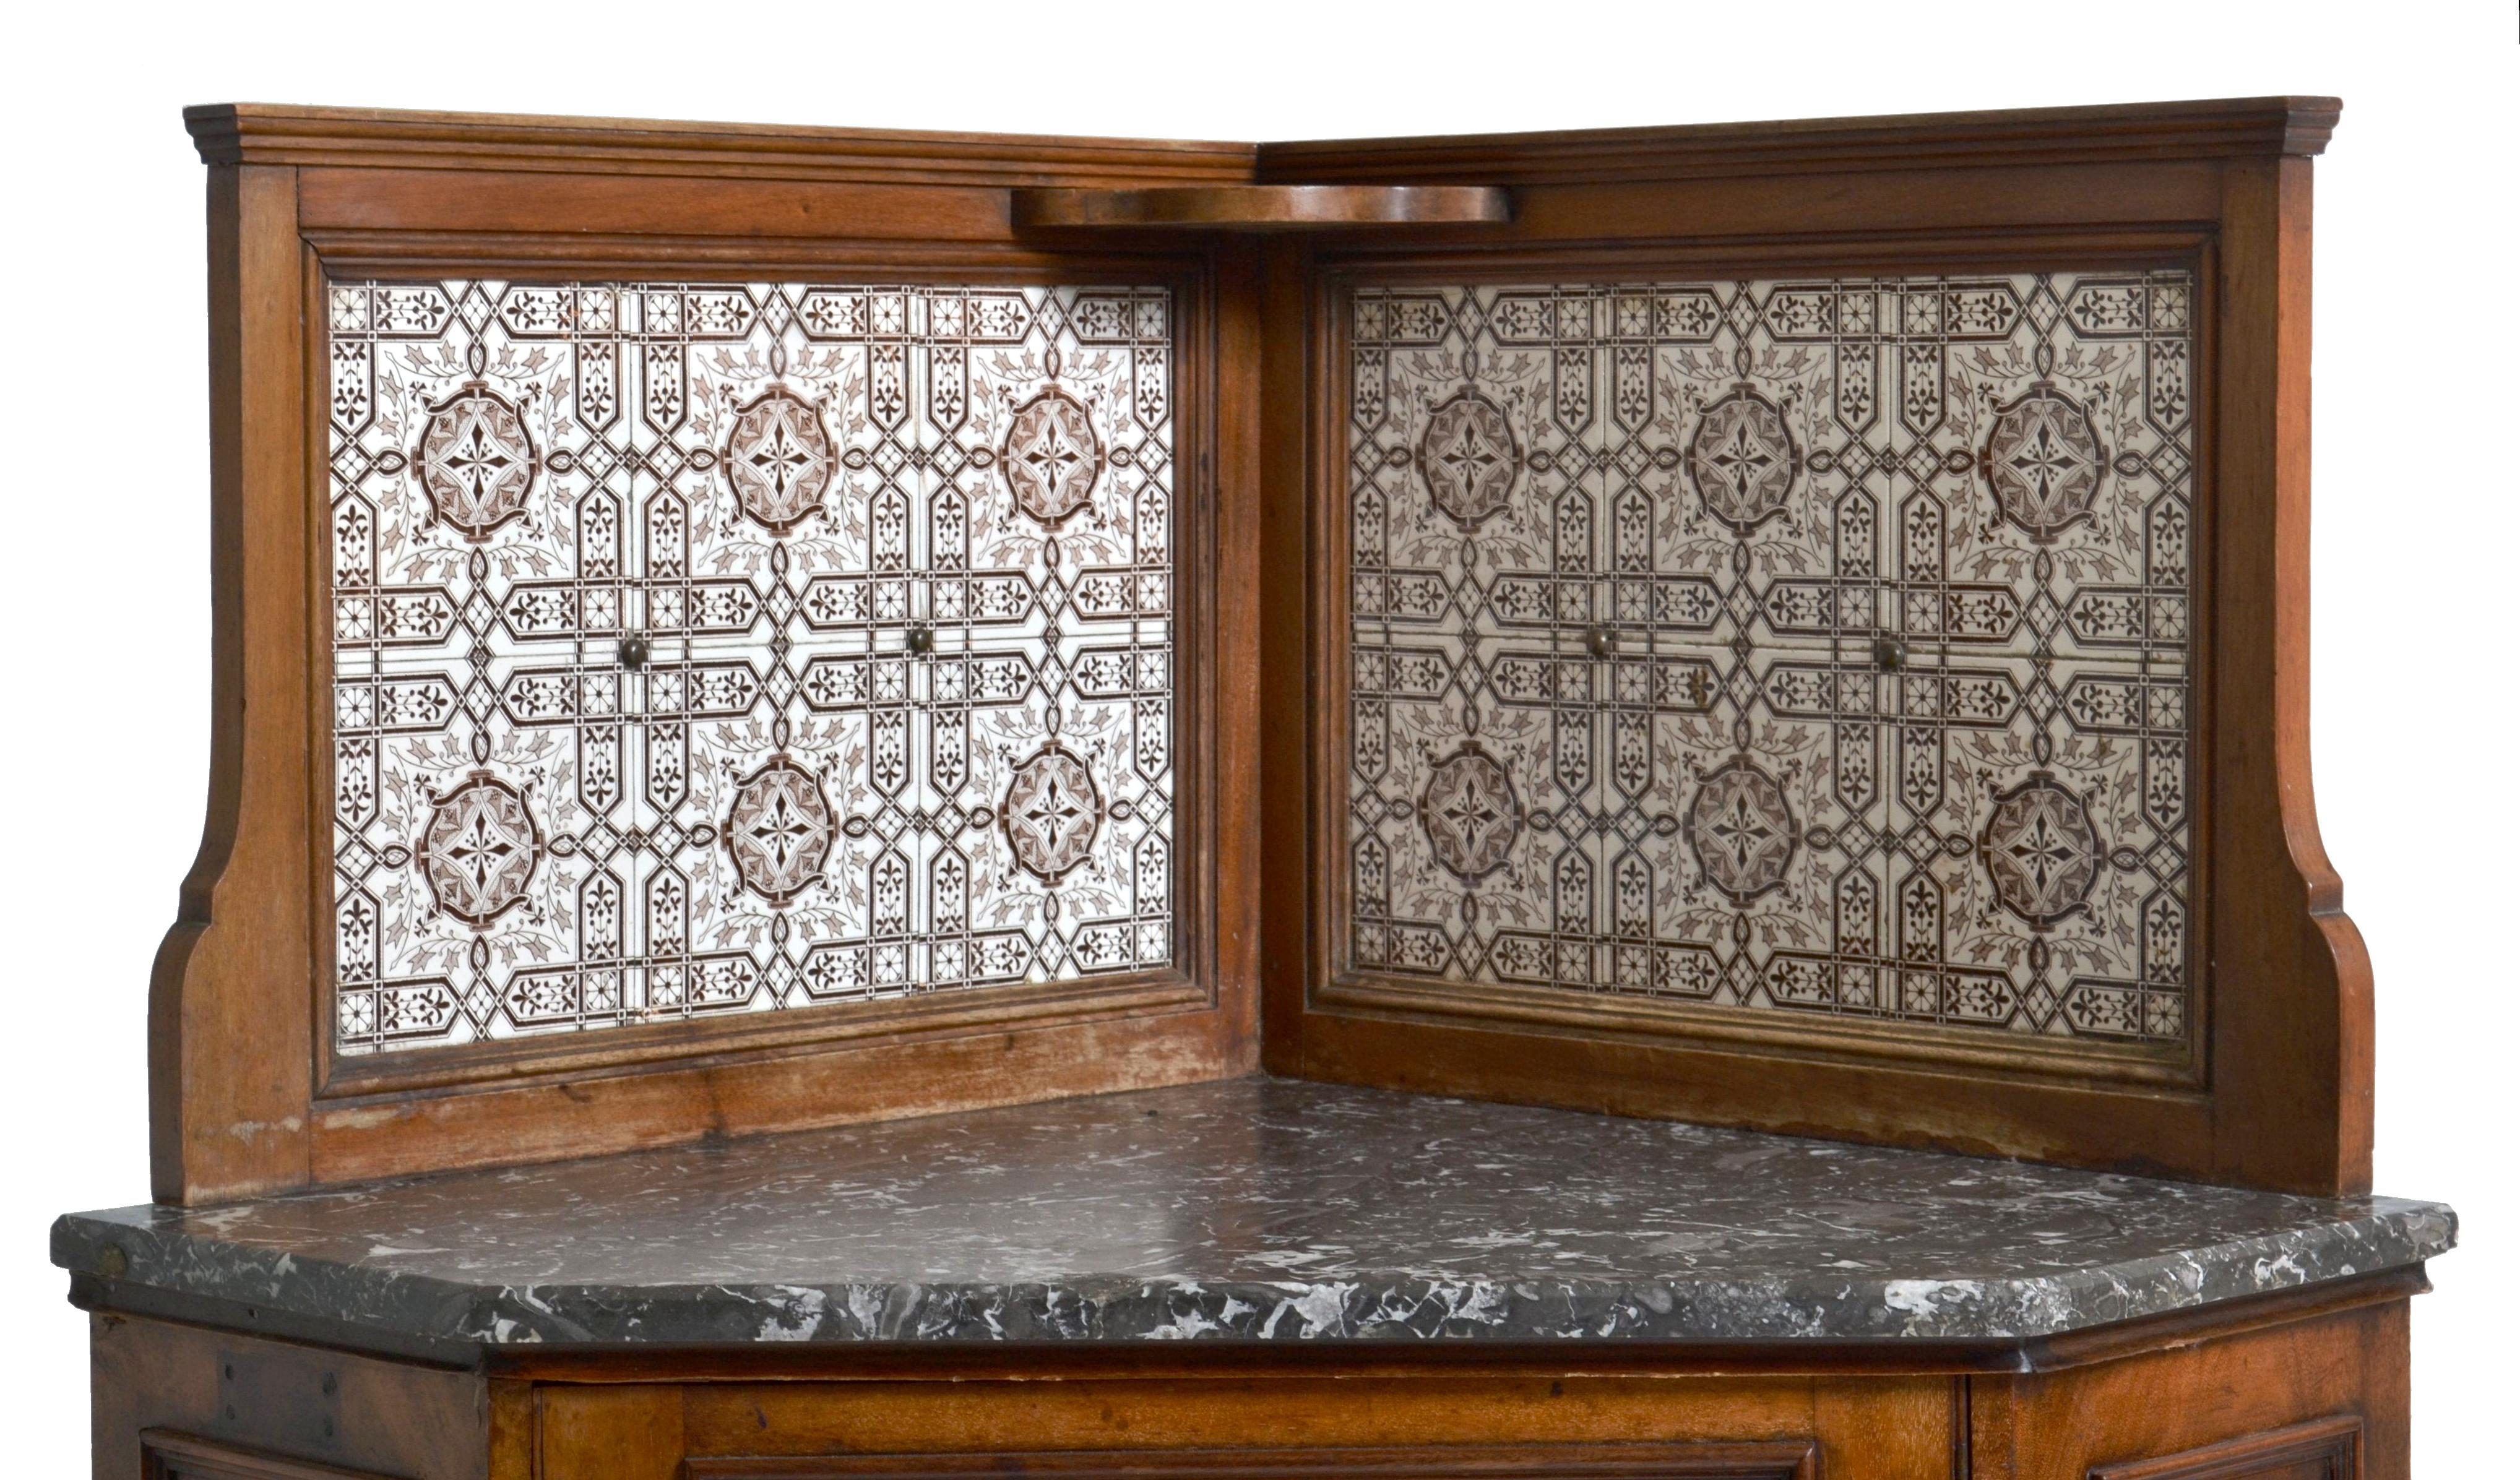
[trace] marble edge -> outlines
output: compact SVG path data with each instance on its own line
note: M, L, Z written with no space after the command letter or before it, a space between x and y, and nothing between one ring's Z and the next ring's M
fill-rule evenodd
M2354 1218L2055 1275L1932 1279L1801 1276L1749 1279L1689 1277L1510 1279L1436 1278L1406 1273L1308 1281L1086 1275L1055 1281L952 1281L641 1285L474 1283L331 1261L151 1226L165 1210L145 1206L65 1215L52 1228L52 1262L74 1274L364 1329L476 1345L741 1345L767 1342L1048 1341L1168 1339L2014 1340L2035 1338L2420 1263L2455 1246L2456 1214L2445 1204L2382 1198Z

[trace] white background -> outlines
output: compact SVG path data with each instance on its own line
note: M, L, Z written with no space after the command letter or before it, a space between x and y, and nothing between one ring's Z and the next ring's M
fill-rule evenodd
M2511 644L2520 643L2520 45L2503 0L2371 3L1847 4L721 4L258 6L241 1L169 13L65 2L15 12L5 45L7 312L0 316L0 1125L15 1128L0 1180L0 1305L13 1475L86 1473L84 1328L45 1252L54 1214L145 1199L144 984L201 828L208 701L202 177L177 112L191 102L241 101L1239 140L1692 122L2293 93L2342 95L2345 118L2318 172L2315 735L2324 836L2377 967L2379 1188L2453 1201L2466 1232L2414 1310L2416 1474L2508 1474L2507 1335L2520 1323L2514 1114L2520 778Z

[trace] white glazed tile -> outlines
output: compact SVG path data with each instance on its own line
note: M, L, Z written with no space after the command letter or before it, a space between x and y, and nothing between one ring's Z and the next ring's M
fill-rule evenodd
M1143 969L1172 959L1170 305L1162 291L754 285L335 285L334 311L338 1041L347 1053ZM645 664L624 666L622 641L649 643Z
M2187 1037L2189 977L2187 603L2192 465L2185 273L1952 280L1363 290L1355 299L1350 421L1349 964L1396 974L1677 998L1733 1007L2177 1044Z

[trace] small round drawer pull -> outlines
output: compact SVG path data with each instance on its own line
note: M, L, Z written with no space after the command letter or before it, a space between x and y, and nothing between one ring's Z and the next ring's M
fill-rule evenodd
M652 659L652 647L649 639L641 635L629 635L620 640L617 649L617 656L620 666L626 669L643 669Z
M1617 634L1609 624L1597 624L1587 629L1584 640L1587 651L1595 658L1605 658L1613 655L1617 648Z
M917 624L909 627L906 634L906 645L909 651L915 653L926 653L932 651L934 647L934 636L932 628L923 624Z
M1906 667L1909 655L1908 646L1904 639L1890 634L1877 635L1873 644L1873 656L1877 666L1886 671L1898 671Z

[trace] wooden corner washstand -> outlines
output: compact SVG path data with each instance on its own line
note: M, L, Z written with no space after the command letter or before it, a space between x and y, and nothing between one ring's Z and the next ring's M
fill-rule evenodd
M1133 1476L2405 1477L2408 1302L2455 1229L2443 1206L2370 1197L2370 971L2317 836L2307 754L2311 171L2339 105L2287 98L1792 123L1255 146L235 107L186 114L209 172L214 703L209 823L151 987L153 1206L64 1218L53 1250L90 1312L100 1478Z

